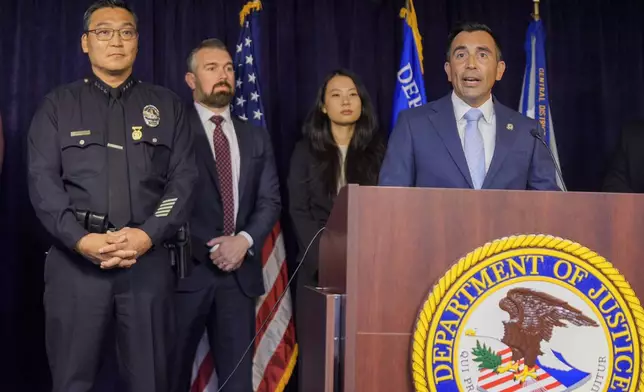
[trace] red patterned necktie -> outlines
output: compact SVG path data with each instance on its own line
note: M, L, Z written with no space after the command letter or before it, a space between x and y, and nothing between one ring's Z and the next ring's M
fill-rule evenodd
M219 184L224 216L223 215L224 231L224 235L234 235L235 229L234 202L233 187L232 170L231 155L229 142L224 134L222 124L224 120L223 116L215 115L210 119L215 125L215 129L213 133L213 140L215 152L216 167L219 179Z

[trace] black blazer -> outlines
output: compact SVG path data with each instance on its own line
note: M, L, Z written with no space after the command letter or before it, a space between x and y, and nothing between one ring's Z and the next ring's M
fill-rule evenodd
M332 209L336 195L330 195L326 192L322 176L321 164L312 153L308 139L304 138L296 144L291 160L288 181L289 205L289 213L294 226L299 249L298 262L302 260L305 250L320 228L325 226ZM317 284L318 259L320 234L312 245L298 273L297 282L298 286ZM371 147L378 150L372 151L378 158L376 172L378 171L384 154L384 143L379 139L375 139ZM377 185L377 180L372 184L360 184L363 185Z
M615 153L610 167L604 180L603 191L610 192L644 193L644 120L629 123L623 128L620 143Z
M239 187L239 207L236 222L236 232L245 231L253 238L254 244L247 254L240 268L234 272L242 290L250 297L261 296L264 292L261 255L264 242L279 218L281 211L279 184L270 137L265 130L232 117L239 145L241 160ZM218 271L209 258L209 248L205 245L209 240L223 235L223 211L219 189L219 181L213 154L198 113L192 103L187 110L191 130L194 137L196 158L199 171L199 178L195 190L195 205L190 219L191 249L194 263L202 263ZM208 277L189 279L197 289L208 283Z

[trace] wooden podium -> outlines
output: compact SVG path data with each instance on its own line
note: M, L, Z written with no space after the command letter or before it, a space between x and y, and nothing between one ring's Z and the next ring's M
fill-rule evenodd
M644 294L644 264L638 258L644 254L644 195L584 193L369 187L351 185L341 190L320 243L320 288L308 287L298 295L299 322L306 322L305 336L298 336L302 349L300 390L308 392L393 392L413 392L410 362L411 338L419 309L433 285L458 259L485 243L504 237L521 234L550 234L580 243L608 259L627 279L637 294Z

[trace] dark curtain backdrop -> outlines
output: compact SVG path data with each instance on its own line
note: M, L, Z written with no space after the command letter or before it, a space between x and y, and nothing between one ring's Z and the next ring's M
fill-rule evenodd
M54 87L83 77L89 72L88 61L79 48L83 13L91 0L0 0L0 103L7 149L0 187L0 370L0 391L45 391L49 382L44 348L42 302L43 257L49 241L32 214L26 190L25 139L32 115L44 95ZM552 113L564 176L571 190L597 191L623 122L644 115L644 26L644 2L640 0L543 0L541 11L547 30L547 53ZM347 67L361 75L374 101L382 124L390 124L391 100L400 53L401 23L397 16L403 0L264 0L260 45L261 59L260 77L269 125L283 182L292 149L300 134L300 127L323 77L335 67ZM233 48L238 36L241 0L134 0L130 2L140 17L140 50L135 68L137 78L169 87L188 100L190 94L183 80L185 58L191 48L204 38L217 36ZM424 39L425 86L432 101L450 91L443 69L446 36L451 25L460 20L478 20L491 26L501 41L509 70L494 91L500 101L515 109L518 105L525 59L523 44L532 9L531 0L416 0L420 31Z

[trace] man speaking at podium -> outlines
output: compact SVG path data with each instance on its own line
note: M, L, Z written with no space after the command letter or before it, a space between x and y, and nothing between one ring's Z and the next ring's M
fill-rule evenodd
M453 89L452 93L436 101L402 112L390 137L387 152L380 173L379 185L384 186L533 190L560 190L556 182L555 167L546 147L536 136L541 131L537 122L501 104L490 94L494 83L502 78L506 67L498 43L491 30L483 24L462 24L449 35L447 58L444 68Z

